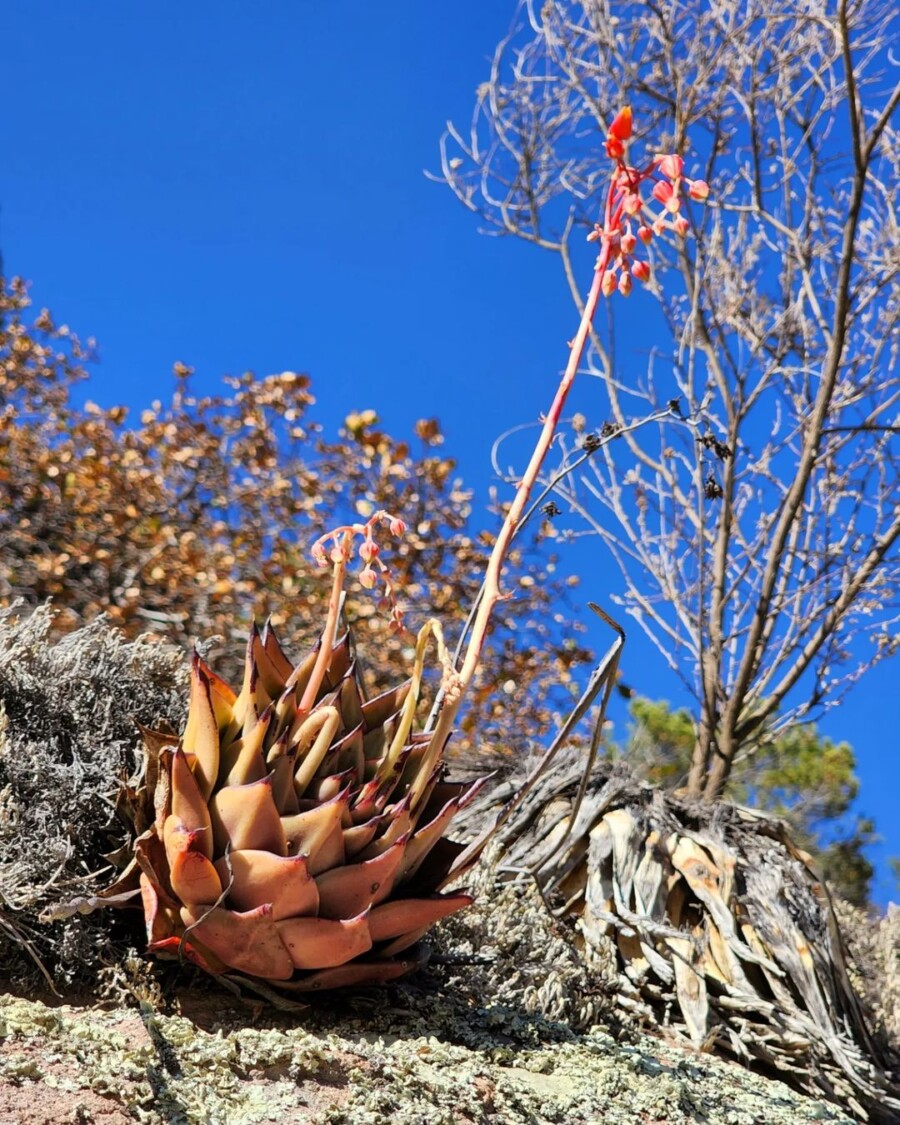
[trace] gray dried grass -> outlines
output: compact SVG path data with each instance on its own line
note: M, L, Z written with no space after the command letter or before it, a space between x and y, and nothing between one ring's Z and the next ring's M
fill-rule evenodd
M128 641L100 619L62 638L51 638L52 610L47 605L32 612L15 606L0 616L0 965L8 977L26 986L37 982L41 963L57 985L90 984L103 964L115 958L121 930L108 916L74 917L45 926L37 920L47 907L63 899L95 892L111 870L103 856L125 842L125 827L116 823L114 808L120 778L133 774L141 763L141 737L137 724L180 723L184 712L186 678L184 654L148 640Z

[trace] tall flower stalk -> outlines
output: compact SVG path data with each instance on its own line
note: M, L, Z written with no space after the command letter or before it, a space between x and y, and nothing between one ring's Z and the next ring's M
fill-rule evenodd
M677 154L656 154L640 168L626 162L633 127L631 109L625 106L615 117L606 135L606 153L613 160L602 219L588 235L588 241L600 244L592 282L575 337L570 341L568 361L544 421L533 452L496 539L473 612L468 645L458 667L439 646L444 668L436 717L432 714L430 737L419 776L409 790L413 809L420 806L427 791L427 779L439 770L457 716L478 669L493 612L503 597L501 578L510 546L522 521L554 437L570 391L579 370L600 299L617 293L627 298L633 290L633 278L647 284L651 276L650 263L638 252L667 231L684 238L691 228L680 208L684 195L703 203L710 192L705 181L685 178L683 159ZM387 521L393 532L403 522L380 511L365 524L347 525L320 538L313 547L314 558L325 567L330 556L335 570L329 620L335 629L342 586L356 536L364 538L359 553L364 565L359 578L370 589L380 579L371 566L375 560L384 580L396 623L400 623L389 575L374 542L374 529ZM500 816L498 822L457 856L444 881L450 882L473 864L494 832L522 800L545 763L555 754L576 721L586 712L599 687L606 684L601 711L605 708L618 659L617 647L615 661L602 670L606 678L596 675L539 767ZM591 606L619 633L619 647L624 637L619 627L597 606ZM649 185L650 201L643 198Z
M502 571L508 550L540 474L580 365L601 296L631 295L633 276L646 283L651 276L649 262L637 256L638 245L645 246L668 229L683 237L688 233L689 223L680 210L683 193L700 203L709 196L706 182L684 178L682 157L674 154L657 154L640 169L625 162L633 125L630 107L624 107L613 120L606 137L606 151L614 162L607 191L603 219L588 236L588 241L599 243L600 251L595 264L593 280L575 337L570 341L568 362L544 421L533 452L499 532L489 560L469 642L460 668L445 679L443 704L428 752L433 763L440 759L460 707L477 671L494 609L503 596L501 588ZM649 182L653 201L663 208L654 215L642 193Z

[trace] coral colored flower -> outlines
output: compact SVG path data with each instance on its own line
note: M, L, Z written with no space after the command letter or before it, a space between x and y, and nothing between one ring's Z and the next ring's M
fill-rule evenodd
M625 141L631 138L632 132L632 112L630 106L624 106L614 119L609 129L609 136L613 137L620 141Z
M609 156L613 159L619 159L624 155L625 147L624 143L631 137L632 129L632 113L630 107L625 106L616 116L610 126L606 141L606 149Z
M658 154L655 158L654 162L660 172L671 180L677 180L682 175L683 167L683 160L680 156L673 154Z
M689 223L680 212L683 198L689 197L701 203L709 194L709 187L704 180L693 180L684 177L684 160L676 153L657 153L649 163L637 167L626 164L625 151L632 134L632 115L629 107L623 107L610 124L606 139L606 150L614 161L603 223L596 223L587 240L601 242L601 252L595 268L600 272L599 284L602 293L609 298L616 290L626 297L633 291L634 278L645 283L651 279L651 266L645 261L634 261L638 240L646 247L654 237L671 231L683 236L690 232ZM647 191L662 209L654 215L648 207Z
M405 522L398 517L395 517L390 520L389 527L391 534L397 537L403 536L407 530L407 526Z
M632 267L632 272L635 277L642 282L648 282L650 275L650 267L648 263L641 260L636 260Z
M359 555L367 564L377 557L379 553L379 549L374 541L370 539L365 539L359 548Z
M322 543L315 543L311 549L311 554L313 559L320 568L325 568L328 564L327 553Z
M372 568L367 566L359 574L359 579L360 583L365 589L373 589L377 583L377 577L376 573Z
M704 201L708 198L709 192L709 187L705 180L687 180L690 197L694 200L700 202Z
M605 144L607 155L612 159L620 159L624 154L625 149L623 143L617 138L610 135L607 138Z
M675 213L680 209L680 200L671 183L664 181L659 181L654 185L652 193L653 197L660 203L664 205L669 212Z

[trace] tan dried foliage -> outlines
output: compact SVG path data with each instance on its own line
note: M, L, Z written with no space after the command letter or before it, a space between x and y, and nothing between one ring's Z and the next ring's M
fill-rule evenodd
M849 949L850 959L849 969L854 988L865 1001L872 1018L876 1032L900 1055L900 906L894 903L889 904L886 913L882 916L837 899L835 909Z
M388 559L413 627L428 615L438 616L451 631L460 624L478 586L490 537L471 530L471 493L459 479L453 459L440 453L443 436L435 418L417 423L415 447L384 432L373 410L350 410L337 440L327 440L312 415L310 377L289 371L259 379L250 373L227 379L220 395L196 395L188 366L175 364L173 393L138 412L81 400L90 350L45 310L30 320L27 285L16 278L0 293L0 483L5 501L0 512L0 605L21 598L33 606L52 598L61 631L104 613L130 637L149 632L186 648L199 642L225 677L239 673L248 623L271 617L289 652L301 653L317 635L327 584L308 558L308 546L328 526L384 508L402 515L411 530ZM552 558L540 548L540 533L513 553L511 587L523 595L504 604L463 726L495 746L513 750L521 740L489 686L499 681L517 698L516 727L541 734L569 695L573 667L591 656L579 644L553 641L553 621L568 588L552 576ZM398 678L412 642L408 635L391 633L388 616L359 588L350 592L346 615L356 623L362 651L379 654L379 667L366 669L373 690Z

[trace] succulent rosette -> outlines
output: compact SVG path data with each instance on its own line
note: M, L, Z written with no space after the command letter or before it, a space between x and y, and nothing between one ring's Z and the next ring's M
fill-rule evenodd
M474 797L482 783L466 784L445 781L441 750L431 749L431 735L413 731L429 625L420 632L412 678L398 687L367 700L348 634L329 647L324 667L320 645L295 667L287 658L270 626L250 632L242 688L237 694L197 656L193 659L188 717L182 738L146 731L147 763L143 789L128 802L139 830L142 808L146 827L134 844L150 951L161 956L180 956L213 974L237 973L299 992L391 980L421 963L410 951L433 923L471 903L468 893L436 893L463 847L445 837L454 814Z

